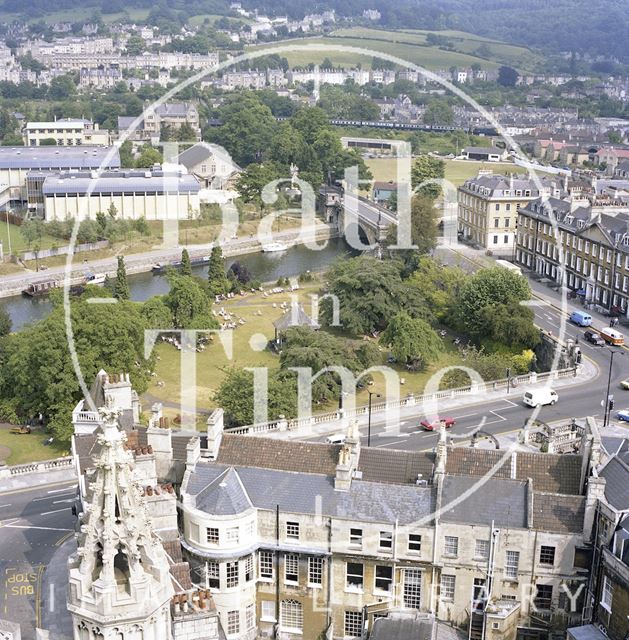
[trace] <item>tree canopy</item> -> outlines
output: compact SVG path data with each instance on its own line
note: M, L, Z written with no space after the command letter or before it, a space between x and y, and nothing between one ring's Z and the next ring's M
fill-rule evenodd
M389 346L393 355L397 361L408 366L411 370L419 370L424 368L429 364L437 359L443 350L443 342L439 336L426 321L420 318L412 318L403 311L392 318L380 339L382 344Z

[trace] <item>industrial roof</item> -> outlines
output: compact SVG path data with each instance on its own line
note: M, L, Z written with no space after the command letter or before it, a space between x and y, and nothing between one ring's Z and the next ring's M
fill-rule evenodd
M44 181L41 192L45 195L66 194L115 193L115 192L156 193L176 192L181 193L198 193L200 187L195 177L185 174L166 174L159 172L120 171L107 171L96 175L84 172L78 172L48 176Z
M25 147L0 147L0 169L36 169L59 170L82 169L116 168L120 167L120 158L118 148L97 146L47 146Z

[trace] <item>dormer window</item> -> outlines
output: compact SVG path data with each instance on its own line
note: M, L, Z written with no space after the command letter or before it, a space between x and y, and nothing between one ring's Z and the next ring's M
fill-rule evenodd
M577 228L579 229L583 229L585 225L584 221L580 220L578 221L577 222Z
M622 242L624 246L629 246L629 235L627 234L626 233L623 237Z
M572 224L574 217L570 215L567 215L565 219L566 223L568 224Z

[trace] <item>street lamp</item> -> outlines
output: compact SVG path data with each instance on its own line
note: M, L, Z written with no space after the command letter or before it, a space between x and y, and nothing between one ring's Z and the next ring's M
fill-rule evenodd
M609 414L613 405L611 404L610 395L610 388L612 371L613 363L613 359L616 354L624 355L624 353L613 350L611 350L609 369L608 376L606 395L604 401L604 420L603 425L604 429L608 424Z
M510 391L510 387L511 369L507 367L506 371L507 383L507 387L506 391L507 395L508 395Z
M377 399L381 397L381 394L377 393L367 390L369 396L368 405L368 435L367 446L370 447L371 429L371 423L372 401L372 396L376 395Z

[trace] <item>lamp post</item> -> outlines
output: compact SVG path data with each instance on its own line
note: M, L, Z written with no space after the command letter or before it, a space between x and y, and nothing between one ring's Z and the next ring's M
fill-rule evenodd
M510 390L510 386L511 370L512 369L508 368L506 369L507 385L507 395L509 394Z
M369 396L368 405L368 435L367 446L370 447L371 429L371 423L372 401L372 396L376 396L377 398L381 397L381 394L377 393L367 390Z
M610 360L607 385L606 394L604 401L604 419L603 426L604 428L608 425L609 414L611 409L610 402L610 388L614 354L620 353L620 355L624 355L624 353L613 350L611 350Z

